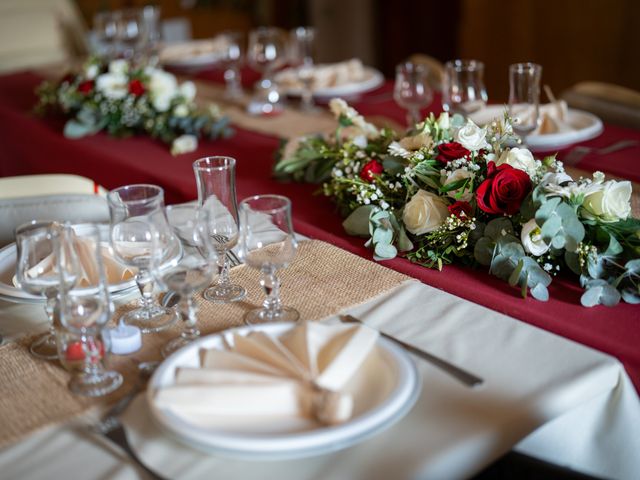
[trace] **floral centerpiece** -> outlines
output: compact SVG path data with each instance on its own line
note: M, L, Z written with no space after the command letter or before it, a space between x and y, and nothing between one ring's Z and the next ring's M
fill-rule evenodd
M281 149L275 171L276 176L322 184L322 192L335 200L345 218L343 225L348 234L365 236L377 260L391 259L399 254L418 264L437 269L454 262L487 267L491 273L539 300L546 301L552 277L563 271L575 272L585 290L580 302L586 306L617 304L621 298L630 303L640 303L640 220L630 217L631 184L627 181L606 180L604 174L596 171L591 178L574 180L564 171L562 163L552 156L537 160L528 149L518 146L508 115L482 128L456 115L430 116L399 138L392 130L376 128L342 100L334 98L329 105L339 122L336 132L329 136L315 136L291 140Z
M36 110L42 114L55 109L69 118L64 128L64 135L69 138L78 138L105 130L113 136L126 136L139 133L145 133L166 143L170 143L172 154L186 153L195 150L201 137L215 138L230 135L229 121L215 104L205 108L199 108L195 102L196 88L193 82L187 81L179 84L175 76L159 68L135 66L125 60L115 60L107 63L97 58L90 58L79 73L66 75L58 82L45 81L36 89L39 100Z

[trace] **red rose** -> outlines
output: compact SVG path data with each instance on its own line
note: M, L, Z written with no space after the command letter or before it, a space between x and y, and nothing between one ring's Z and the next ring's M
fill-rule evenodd
M479 208L485 212L492 214L501 214L505 213L509 215L515 214L518 211L523 200L530 191L532 186L531 181L527 173L521 170L514 168L507 164L503 164L497 167L494 162L488 162L487 177L478 188L476 192L476 199Z
M78 85L77 90L81 93L85 95L90 94L94 87L94 81L92 80L87 80L82 82Z
M457 142L451 142L449 143L444 143L438 146L439 153L436 159L444 163L447 163L451 161L466 157L470 154L470 151L465 148Z
M137 97L143 95L145 92L145 88L142 82L138 79L134 79L130 81L129 86L129 93Z
M360 173L360 176L362 180L372 183L374 179L374 175L378 175L382 174L384 169L382 164L376 160L371 160L363 167Z
M472 207L468 202L462 201L457 201L448 207L449 212L459 218L465 218L463 217L471 218L472 212L473 211Z

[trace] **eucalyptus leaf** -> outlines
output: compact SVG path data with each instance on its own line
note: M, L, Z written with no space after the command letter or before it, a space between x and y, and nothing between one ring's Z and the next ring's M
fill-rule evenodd
M369 227L369 218L372 211L375 207L371 205L357 207L342 223L344 229L347 234L355 236L367 237L370 236Z
M640 304L640 291L636 290L633 290L632 288L626 288L621 292L622 298L626 303L635 304Z
M520 275L523 269L524 265L524 261L521 259L518 263L516 267L511 274L508 281L509 285L514 286L518 284L519 284Z
M501 237L508 234L514 235L513 225L509 219L504 217L500 217L490 221L485 228L484 235L495 241L496 241Z
M377 228L374 232L372 239L373 243L377 246L377 244L391 244L393 237L393 231L389 229L381 228Z
M64 127L63 133L65 137L72 139L76 139L81 138L85 136L94 134L99 131L99 127L94 124L90 125L90 124L81 123L73 119L67 121Z
M495 244L489 237L481 237L476 243L474 249L474 258L482 265L490 267L494 252Z
M567 265L575 274L580 275L581 271L581 268L579 264L579 256L575 252L565 251L564 256L564 260Z
M414 246L408 236L404 227L401 225L398 234L397 245L398 249L403 252L413 250Z
M397 254L397 249L393 245L387 244L380 243L376 244L374 249L376 260L383 260L390 259L394 258Z
M530 291L532 296L537 300L545 302L548 301L549 297L549 293L547 287L541 283L537 283Z

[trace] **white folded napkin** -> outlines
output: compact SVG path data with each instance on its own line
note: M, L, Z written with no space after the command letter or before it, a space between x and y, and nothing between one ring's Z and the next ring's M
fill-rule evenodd
M563 133L573 131L576 129L568 122L568 108L567 104L564 100L560 100L539 106L539 110L540 122L534 134L540 135L558 133Z
M233 334L233 347L227 350L210 349L202 351L200 368L177 368L175 384L159 389L155 394L156 405L193 418L201 416L208 418L236 416L246 421L246 417L301 417L315 420L328 425L340 423L350 419L353 408L353 398L342 390L360 368L375 345L378 335L375 330L356 325L327 325L305 321L277 338L257 330L245 335Z
M222 55L228 47L228 39L224 36L217 36L213 38L166 45L161 50L159 56L161 62L171 62L183 60L186 58L190 58L213 54L218 54Z
M311 78L311 86L312 90L327 88L353 83L357 83L362 82L365 78L365 70L362 63L358 58L332 64L316 65L310 74ZM277 82L284 88L298 89L303 87L296 68L284 69L279 75L278 73Z

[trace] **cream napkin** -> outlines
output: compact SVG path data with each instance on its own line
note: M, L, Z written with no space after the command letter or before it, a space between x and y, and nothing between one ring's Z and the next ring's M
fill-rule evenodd
M365 78L366 73L362 62L358 59L352 59L347 61L332 64L320 65L315 66L311 74L311 86L312 90L327 88L353 83L357 83L362 82ZM298 89L303 88L296 68L290 68L284 70L278 74L277 79L278 83L285 89Z
M181 61L191 58L213 54L218 54L221 58L228 46L228 39L224 36L218 36L213 38L166 45L160 50L159 58L161 63Z
M304 322L277 338L260 331L253 331L245 336L233 334L233 346L226 350L211 349L202 351L200 368L177 368L175 384L159 389L155 394L156 405L193 418L203 415L207 418L237 416L245 420L250 416L304 417L329 425L344 422L350 418L353 408L353 397L342 390L364 362L375 345L378 335L376 331L362 326L342 325L326 325L318 323Z
M563 100L559 100L544 105L540 105L539 109L540 121L538 128L533 133L539 135L558 133L563 133L573 131L576 129L568 123L568 108L567 103Z

